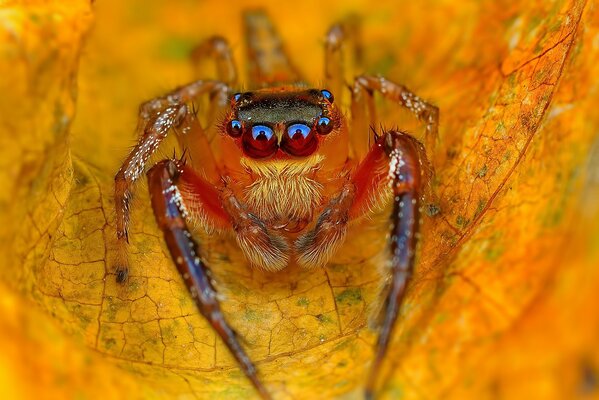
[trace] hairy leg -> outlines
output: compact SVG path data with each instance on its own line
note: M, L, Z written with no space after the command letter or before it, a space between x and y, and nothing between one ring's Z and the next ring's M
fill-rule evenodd
M208 72L202 69L208 62L213 63L216 68L216 79L231 87L237 86L238 73L229 43L225 38L218 36L214 36L207 39L202 42L192 50L190 58L197 78L210 76ZM209 101L208 110L202 114L205 116L204 122L205 130L201 133L202 138L197 134L197 139L210 143L217 134L220 127L217 121L229 107L229 90L228 89L212 92ZM219 149L213 149L217 154Z
M382 311L380 332L375 351L375 355L366 386L366 398L372 398L374 391L376 380L388 348L392 332L402 304L406 288L414 269L414 254L416 246L422 195L431 195L429 186L432 175L432 170L428 162L426 154L433 154L438 136L439 112L437 107L421 99L405 87L381 77L361 76L356 79L354 86L352 108L353 127L364 133L368 129L363 125L369 120L370 127L374 125L376 116L372 94L376 91L386 98L406 108L426 124L425 139L426 149L414 138L404 133L391 131L380 137L375 136L375 145L364 159L354 178L361 197L357 198L350 213L352 217L360 215L377 204L384 192L380 190L380 184L385 181L391 183L393 202L393 211L391 216L390 239L391 260L390 264L391 278ZM384 180L380 162L382 153L387 154L386 176Z
M226 39L220 36L213 36L202 42L193 49L191 55L191 60L197 76L203 76L201 69L202 63L209 59L213 60L216 67L217 79L228 85L234 86L237 81L237 71L230 47Z
M346 75L349 70L355 74L357 69L361 66L362 58L362 45L360 27L357 17L350 17L337 24L333 25L326 34L325 41L325 87L341 100L343 94L347 87ZM350 54L346 54L349 46ZM348 61L352 65L348 68Z
M268 17L263 11L249 11L244 14L244 27L248 54L249 80L251 87L262 87L273 86L279 84L291 84L303 81L299 71L291 62L284 48L283 43L278 33Z
M148 179L152 205L157 222L163 233L172 258L200 312L208 321L216 332L221 338L244 372L263 399L270 399L270 395L260 381L257 375L257 370L241 346L234 331L229 325L222 314L215 289L207 266L202 258L201 249L192 237L186 223L188 212L178 187L178 180L182 172L175 160L166 160L157 164L148 171Z
M366 387L365 394L367 399L372 398L377 378L388 349L392 333L402 305L408 284L412 276L414 268L415 251L417 246L420 215L421 197L424 181L427 177L424 166L427 162L424 147L412 137L404 133L392 131L384 134L376 143L377 151L384 152L388 160L387 181L390 185L393 198L393 209L390 218L390 236L389 243L391 259L388 265L390 272L391 280L387 289L381 317L382 322L375 351L375 358L371 367Z
M299 264L306 267L324 265L344 239L348 221L367 214L373 209L393 198L393 210L390 217L389 236L390 260L388 266L391 277L389 285L384 292L386 295L382 309L380 334L376 345L375 356L366 387L366 394L369 399L374 391L375 379L378 375L389 345L391 334L399 313L406 289L414 268L414 257L417 241L422 193L430 176L430 171L424 148L416 139L402 132L390 131L375 137L374 144L349 181L343 186L339 195L331 201L319 218L313 230L301 236L295 243Z
M117 248L117 260L116 273L118 282L124 282L128 275L127 249L130 208L134 184L144 172L147 161L155 152L170 130L181 125L190 112L187 103L205 93L228 90L226 85L218 81L203 81L199 80L181 87L164 96L148 101L140 106L139 117L137 131L140 137L139 141L127 157L115 177L115 197Z
M434 154L435 146L438 139L439 111L437 107L423 100L404 86L388 80L382 77L377 77L364 75L357 78L354 85L354 98L359 99L364 97L363 90L371 93L376 91L389 100L395 102L411 111L418 119L426 124L425 139L424 141L429 155ZM374 117L374 112L371 112L371 124L375 124Z

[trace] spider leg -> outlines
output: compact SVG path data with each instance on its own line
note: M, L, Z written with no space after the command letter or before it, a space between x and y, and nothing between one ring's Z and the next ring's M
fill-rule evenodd
M116 216L117 250L116 248L117 260L116 274L118 282L124 282L128 275L127 251L128 235L128 230L130 219L130 203L132 198L134 185L144 171L147 161L155 152L170 130L177 127L185 120L190 110L186 104L201 94L224 91L228 91L228 86L218 81L204 81L200 80L181 87L164 96L143 103L140 107L137 130L140 139L123 163L115 177L115 189L114 193Z
M208 139L206 130L202 127L198 118L194 112L188 112L184 117L180 123L174 130L180 146L187 154L186 160L197 170L202 172L205 177L211 182L220 182L221 174L212 148L211 147Z
M244 14L244 27L248 57L248 68L250 85L260 87L272 86L278 84L292 84L302 81L301 73L291 62L283 45L283 42L268 16L263 11L249 11Z
M433 154L438 136L439 114L439 109L435 106L423 100L403 85L398 84L381 77L362 75L355 80L354 89L354 97L360 99L360 92L364 90L370 92L377 91L386 98L406 108L410 111L420 120L426 124L425 139L425 145L429 154ZM372 118L370 122L375 122ZM354 107L352 107L352 112L354 111ZM370 114L374 117L373 113Z
M213 36L201 42L193 49L190 56L192 65L197 77L204 77L209 76L203 68L208 60L213 61L216 68L216 75L218 80L231 87L235 86L237 82L238 73L229 43L226 39L220 36ZM205 114L205 126L208 127L204 135L210 143L217 133L218 127L214 122L223 115L229 104L229 90L221 90L210 93L212 94L208 110Z
M382 309L380 334L376 346L375 355L366 386L366 397L371 398L380 369L388 348L393 328L398 316L407 286L414 270L414 256L418 238L421 196L430 177L430 171L424 147L414 138L402 132L387 131L381 137L375 136L374 144L351 177L343 186L339 195L331 201L320 216L314 229L300 237L295 244L299 264L306 267L325 264L329 258L343 241L348 221L367 214L372 210L392 199L393 209L390 219L390 239L389 246L391 257L388 266L391 277Z
M227 40L220 36L213 36L203 41L192 50L191 55L191 60L197 75L201 77L200 68L203 61L209 58L213 59L216 65L217 78L221 81L229 85L234 85L237 81L237 72L231 50Z
M360 25L356 16L346 19L332 26L327 33L325 39L325 87L331 91L336 96L340 98L347 87L346 74L348 70L354 71L358 70L361 66L363 54ZM345 57L345 51L347 47L350 47L350 53L349 57ZM348 68L347 61L353 64L353 68Z
M372 91L366 90L355 81L352 91L351 104L352 131L349 138L352 152L352 158L361 161L370 150L372 144L370 140L372 136L363 133L369 132L376 123L376 110Z
M223 341L247 377L263 399L270 399L270 395L260 381L257 375L257 370L241 346L234 331L228 324L221 311L216 292L211 279L209 270L202 257L199 246L194 240L187 226L186 219L188 213L178 187L178 180L181 174L180 166L173 160L165 160L157 164L147 172L152 205L157 222L162 231L173 260L200 312L208 321Z
M388 131L376 143L374 152L384 152L388 158L387 181L390 185L393 198L393 209L390 220L390 250L391 256L389 266L391 273L391 278L382 311L382 323L375 351L375 356L366 385L365 395L368 400L373 396L376 380L379 373L389 345L394 326L403 302L407 286L412 276L414 265L415 250L418 240L418 233L420 214L421 192L423 188L423 181L426 177L426 156L424 148L416 139L404 133L393 131Z

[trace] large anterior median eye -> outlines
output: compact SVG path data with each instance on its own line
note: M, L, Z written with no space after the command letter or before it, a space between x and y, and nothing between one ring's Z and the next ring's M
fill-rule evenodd
M318 142L314 133L308 125L297 123L289 126L286 132L283 136L281 144L281 148L286 152L294 156L306 156L312 154L316 149Z
M263 158L268 157L275 153L278 149L277 138L272 129L265 125L256 125L251 128L251 131L245 131L242 137L243 148L246 154L253 158Z

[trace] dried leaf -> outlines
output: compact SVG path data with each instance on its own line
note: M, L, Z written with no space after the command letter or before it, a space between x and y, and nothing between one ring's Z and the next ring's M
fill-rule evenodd
M599 316L592 307L599 299L599 236L598 115L597 10L583 0L530 2L429 2L425 4L304 2L286 8L272 1L263 3L280 30L296 63L316 87L322 80L322 37L330 24L351 14L362 17L367 70L403 83L441 108L440 142L433 156L438 215L425 216L418 268L394 336L389 358L380 382L383 398L570 398L597 395ZM132 143L138 104L194 78L185 54L200 39L216 33L229 38L242 68L243 53L240 11L254 4L248 1L227 8L216 2L100 2L92 6L83 0L11 2L0 8L1 133L0 138L0 227L1 249L7 264L0 274L0 332L0 393L8 397L161 397L243 398L255 395L222 344L198 314L169 258L152 216L145 187L138 188L131 237L131 276L126 286L115 284L112 177ZM249 269L231 238L201 237L224 300L223 309L276 398L360 398L376 335L366 324L380 287L379 267L386 244L384 226L377 219L354 225L340 255L324 270L290 269L278 274ZM381 103L383 125L404 127L419 135L420 127L394 107ZM29 383L35 378L42 383L33 389Z

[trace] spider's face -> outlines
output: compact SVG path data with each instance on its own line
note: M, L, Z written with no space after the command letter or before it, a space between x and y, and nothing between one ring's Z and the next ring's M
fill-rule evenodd
M314 153L318 148L321 141L329 134L339 129L340 114L333 102L333 96L329 91L316 89L300 90L283 87L235 94L232 99L231 112L224 124L226 134L234 139L245 155L254 159L265 159L275 157L305 157Z

